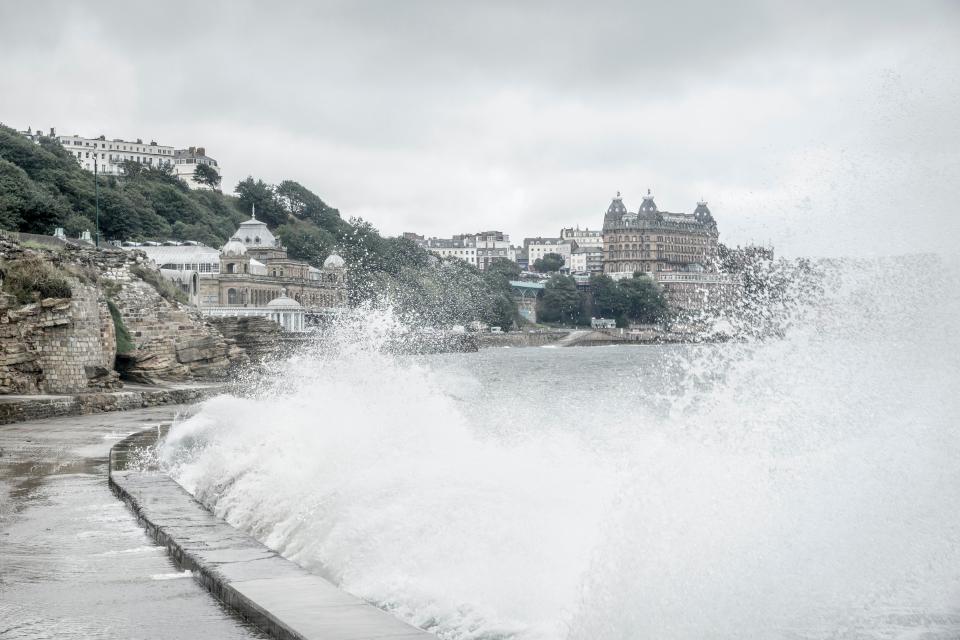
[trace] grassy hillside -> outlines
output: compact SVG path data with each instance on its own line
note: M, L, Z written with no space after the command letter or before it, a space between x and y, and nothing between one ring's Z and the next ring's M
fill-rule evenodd
M341 254L347 263L352 300L384 297L413 321L442 325L480 320L507 326L516 318L516 307L510 298L505 276L499 272L484 274L460 261L438 261L408 239L381 236L371 224L361 219L343 220L341 214L304 186L289 179L273 186L250 176L236 185L233 196L210 190L191 190L169 172L129 162L124 177L101 176L99 184L101 239L106 240L196 240L215 247L221 246L256 205L257 217L265 221L288 249L290 256L319 266L332 251ZM95 198L93 177L56 140L43 138L37 145L8 127L0 126L0 228L40 234L52 234L56 227L64 227L67 234L74 237L86 229L94 232Z

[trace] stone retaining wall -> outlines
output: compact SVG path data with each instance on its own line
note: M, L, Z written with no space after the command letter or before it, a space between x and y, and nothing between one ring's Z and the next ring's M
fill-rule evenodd
M535 347L551 344L567 336L568 332L562 331L543 331L534 333L522 332L514 332L499 334L477 334L477 339L480 348L513 347Z
M0 398L0 424L8 424L30 420L128 410L168 404L186 404L193 403L227 391L226 386L210 386L208 387L193 387L133 390L46 397L20 398Z
M71 277L72 298L50 298L15 309L0 309L0 393L77 393L93 389L109 389L119 387L118 375L112 371L116 345L113 323L104 297L97 288Z

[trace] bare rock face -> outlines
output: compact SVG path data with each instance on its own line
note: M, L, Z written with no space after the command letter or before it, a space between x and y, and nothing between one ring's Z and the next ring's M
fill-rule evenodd
M124 377L142 381L206 379L213 380L226 378L232 369L247 362L246 354L197 313L177 303L166 300L148 283L126 270L111 272L111 277L117 288L112 298L118 309L135 346L134 351L125 355Z
M208 319L220 332L224 337L232 341L247 354L251 362L261 362L275 353L281 340L282 329L279 324L268 318L256 316L246 317L217 317Z

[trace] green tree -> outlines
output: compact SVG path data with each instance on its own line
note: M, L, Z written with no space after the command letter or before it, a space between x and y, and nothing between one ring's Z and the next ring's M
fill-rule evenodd
M534 262L534 267L537 271L542 273L557 272L562 268L565 262L563 257L559 254L555 253L547 253L541 258L537 258Z
M652 279L645 275L635 274L632 278L622 280L618 283L623 295L625 315L631 320L639 323L650 324L659 322L666 317L668 308L666 301L660 288Z
M93 237L95 234L95 222L83 215L79 214L71 214L64 222L62 226L67 237L73 238L77 238L85 231L89 231Z
M222 178L212 166L201 163L196 166L193 174L193 178L197 183L208 186L212 189L218 189L221 183Z
M538 303L538 318L546 322L555 322L578 323L581 319L583 304L583 300L575 281L572 277L557 274L551 277L544 287L544 292Z
M0 158L0 226L12 230L20 230L34 233L49 234L68 216L69 210L46 190L35 183L21 167Z
M593 314L598 317L611 318L621 318L625 311L625 301L623 292L615 281L606 274L596 274L591 277L591 286Z
M485 314L484 321L491 326L498 326L504 330L508 330L518 323L519 315L516 303L511 296L501 294L497 294L492 297L488 312Z
M499 276L506 280L517 280L520 276L521 271L519 265L515 262L506 258L495 258L486 266L485 273L490 276Z
M265 222L270 226L277 227L285 223L290 217L276 198L272 187L261 180L255 180L250 176L236 185L235 192L239 198L239 204L242 210L248 213L252 211L252 207L255 206L257 218Z
M346 223L342 220L337 210L328 206L321 198L299 183L289 180L285 180L275 187L275 194L279 202L289 215L305 220L308 220L336 235L344 232Z
M303 260L318 268L322 266L323 262L332 251L335 244L333 236L324 230L318 228L313 225L299 221L292 221L277 228L276 233L286 247L290 256L296 259Z

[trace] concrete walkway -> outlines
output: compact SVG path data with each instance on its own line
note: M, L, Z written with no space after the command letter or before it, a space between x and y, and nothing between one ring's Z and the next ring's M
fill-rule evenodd
M110 487L133 509L153 539L164 545L181 566L192 571L195 577L222 601L275 638L286 640L427 640L434 637L339 589L326 580L302 569L212 514L165 473L128 466L130 458L136 460L138 452L154 446L158 438L158 430L152 429L124 439L112 449L110 464Z
M150 540L128 508L111 493L107 481L107 458L110 447L125 436L172 418L177 408L168 406L133 411L34 421L0 426L0 638L42 638L193 639L215 640L264 637L258 630L240 620L190 576L181 572L162 548Z
M554 343L555 346L560 347L564 347L575 346L587 336L592 333L592 331L584 330L574 330L569 333L565 337Z

